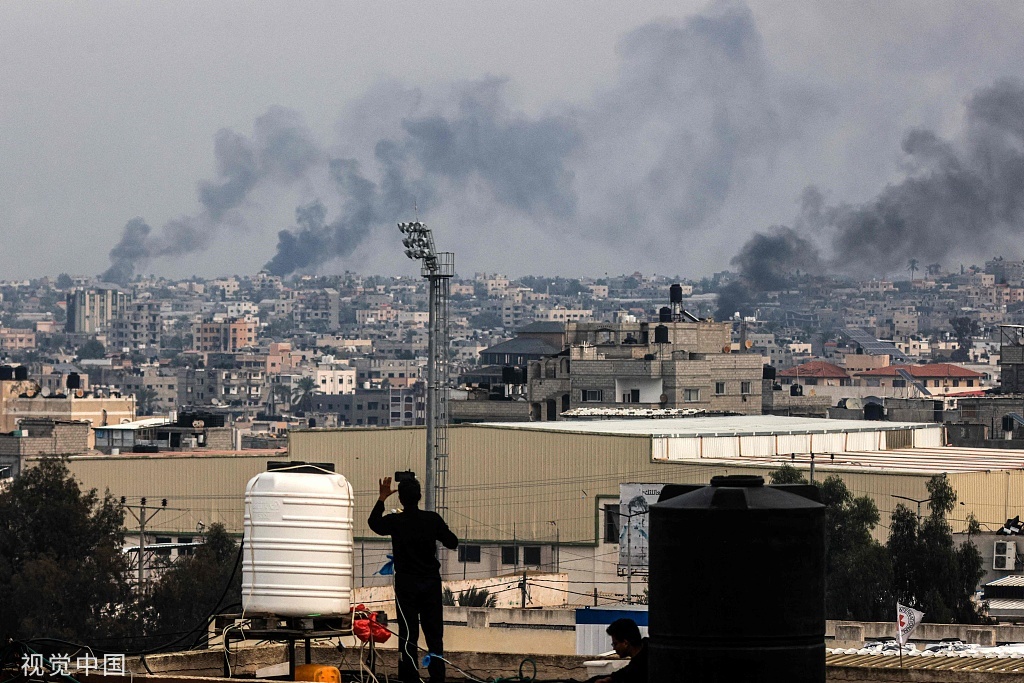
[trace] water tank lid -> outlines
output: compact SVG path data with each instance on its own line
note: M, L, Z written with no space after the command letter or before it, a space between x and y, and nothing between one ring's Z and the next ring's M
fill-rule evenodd
M774 486L766 486L762 477L747 475L713 477L711 486L705 486L658 502L651 508L666 511L674 509L705 509L710 511L725 510L779 510L790 509L795 510L825 507L815 499L815 492L803 491L804 487Z
M333 474L335 470L335 463L309 463L302 461L268 461L267 467L267 471L275 471L286 470L291 473L312 474Z

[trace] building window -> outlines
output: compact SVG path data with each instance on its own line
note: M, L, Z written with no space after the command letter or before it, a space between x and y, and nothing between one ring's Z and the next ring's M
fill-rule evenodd
M894 379L892 384L893 388L906 388L906 380L902 379Z
M480 563L481 559L481 545L470 545L460 544L458 550L458 561L464 563Z
M541 546L523 546L523 561L524 565L533 566L539 566L541 563Z
M722 395L726 393L726 382L715 382L715 395Z
M518 564L518 546L503 546L501 549L501 563L504 565L513 565Z
M619 543L619 532L620 509L618 503L613 503L603 505L604 517L604 543Z
M584 389L581 393L581 398L582 402L601 402L603 399L603 390L590 390Z
M974 385L974 380L967 380L967 382L966 386L969 387L973 387Z
M750 382L740 382L740 394L750 394Z
M178 549L178 556L190 556L194 554L195 547L183 547ZM180 544L190 544L194 541L193 537L178 537L176 541Z
M691 402L700 402L700 389L684 389L684 402L690 403Z
M170 548L157 548L154 552L157 556L166 558L170 557ZM158 536L154 538L156 544L168 544L172 543L172 539L169 537L164 537Z

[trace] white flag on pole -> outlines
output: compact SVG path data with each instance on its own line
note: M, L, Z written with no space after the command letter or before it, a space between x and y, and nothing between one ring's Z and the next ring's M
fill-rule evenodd
M919 624L925 613L897 603L897 615L898 637L901 646L905 645L911 634Z

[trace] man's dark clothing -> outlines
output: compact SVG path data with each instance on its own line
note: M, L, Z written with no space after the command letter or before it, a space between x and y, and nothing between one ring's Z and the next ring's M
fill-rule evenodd
M648 677L648 638L643 638L641 642L641 649L635 656L631 657L629 663L624 667L612 673L611 676L613 683L647 683Z
M648 679L648 638L643 638L641 642L641 648L637 655L631 657L627 665L613 672L610 676L613 683L647 683ZM603 674L599 674L588 679L588 683L593 683L608 677Z
M457 548L459 540L437 513L410 508L400 513L383 516L384 502L378 501L371 512L367 524L377 535L391 535L395 573L395 592L398 615L401 656L399 664L399 676L404 683L415 683L419 681L416 651L421 623L428 651L443 656L443 617L441 594L440 564L436 556L436 543L440 542L449 549ZM445 666L443 661L432 658L428 668L431 683L442 683L445 679Z

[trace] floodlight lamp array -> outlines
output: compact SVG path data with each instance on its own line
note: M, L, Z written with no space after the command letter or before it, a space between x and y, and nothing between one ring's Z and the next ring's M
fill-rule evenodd
M425 223L418 222L402 223L398 224L399 231L406 236L402 241L406 256L412 260L431 260L435 257L431 232Z

